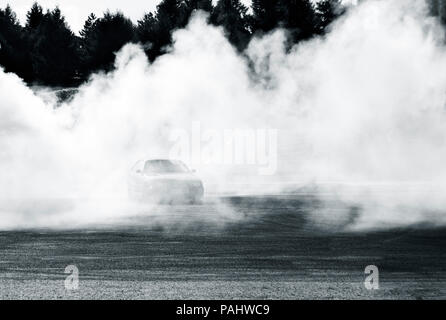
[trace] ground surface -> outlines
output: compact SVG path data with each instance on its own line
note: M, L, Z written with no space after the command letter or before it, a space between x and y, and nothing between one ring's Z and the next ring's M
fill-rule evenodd
M44 229L0 232L0 299L244 299L446 299L446 230L438 228L409 228L375 232L346 232L315 226L307 217L308 200L295 198L231 198L198 206L161 207L149 215L141 214L118 225L93 226L79 230L57 231ZM377 265L380 271L380 290L367 291L364 286L364 268L368 265ZM76 265L80 273L79 290L67 291L64 286L66 265Z

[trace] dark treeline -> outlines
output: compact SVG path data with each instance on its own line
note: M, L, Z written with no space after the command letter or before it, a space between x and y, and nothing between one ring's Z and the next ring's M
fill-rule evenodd
M59 8L44 10L37 2L30 8L23 26L18 21L16 15L10 6L0 10L0 63L7 72L14 72L30 84L57 86L74 86L86 80L90 74L101 70L108 71L113 68L114 54L126 43L142 43L149 60L153 61L165 52L165 48L172 42L172 31L186 26L194 10L202 10L209 13L209 23L224 27L228 39L240 52L246 47L252 37L280 27L288 30L290 46L301 41L325 33L327 26L345 11L340 0L321 0L315 6L311 0L252 0L252 11L239 0L219 0L214 7L211 0L162 0L154 12L148 13L135 25L120 12L114 13L106 12L101 18L91 14L87 19L82 30L76 35L68 26Z
M431 12L434 16L438 16L440 19L442 23L446 25L446 2L443 0L429 0L430 5L431 9Z

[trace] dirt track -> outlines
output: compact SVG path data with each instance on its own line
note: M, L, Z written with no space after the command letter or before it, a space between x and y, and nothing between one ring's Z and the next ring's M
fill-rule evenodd
M154 215L146 216L142 214L116 225L100 226L71 231L29 230L0 232L0 298L7 299L25 298L46 299L239 299L429 299L446 298L446 230L425 227L378 232L359 233L333 232L315 225L308 219L307 202L294 198L233 198L222 200L217 211L215 205L163 207ZM364 268L368 265L377 265L380 271L380 290L369 291L364 288ZM80 273L80 282L78 291L67 291L64 287L64 270L67 265L76 265ZM219 215L218 211L223 207L231 212Z

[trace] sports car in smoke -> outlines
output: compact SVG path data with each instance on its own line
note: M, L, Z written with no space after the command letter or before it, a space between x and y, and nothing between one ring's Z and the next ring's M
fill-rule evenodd
M203 197L204 190L202 181L185 164L180 161L164 160L143 160L137 162L132 169L129 178L129 195L132 200L155 203L200 203Z

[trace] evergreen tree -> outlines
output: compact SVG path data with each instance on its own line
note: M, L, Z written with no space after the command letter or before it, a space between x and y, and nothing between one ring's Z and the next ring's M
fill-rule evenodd
M188 19L186 7L183 1L175 0L163 0L157 7L156 17L157 23L157 34L159 45L163 46L167 45L171 43L171 35L173 30L185 27L188 21Z
M42 7L36 2L32 5L31 9L28 12L26 16L27 17L26 24L26 28L28 31L32 31L36 30L44 18L44 15Z
M82 37L81 40L82 64L83 76L86 77L89 73L100 70L111 71L115 58L115 53L119 51L125 44L132 42L136 40L135 33L135 28L131 20L127 18L120 12L114 13L106 12L102 18L96 19L91 14L81 33Z
M78 42L74 34L69 28L59 8L57 6L55 9L46 13L35 31L30 35L32 43L31 50L31 57L34 76L36 81L45 84L61 86L72 85L75 81L76 74L78 66Z
M326 30L327 26L331 24L332 22L345 13L345 8L342 4L342 0L322 0L317 3L316 7L317 23L317 32L323 34Z
M172 43L172 32L177 29L185 27L187 23L192 10L188 10L187 4L183 1L175 0L163 0L157 7L155 14L150 13L145 15L143 19L138 22L138 29L137 31L139 40L143 43L146 49L146 53L152 62L157 57L164 53L166 47Z
M0 45L1 45L0 49L5 50L9 46L13 45L14 40L20 38L21 34L21 28L17 20L16 15L12 10L9 4L4 10L0 8Z
M15 27L19 27L19 22L18 22L16 14L8 4L4 10L1 10L0 8L0 16L8 21L10 25Z
M79 68L81 74L84 79L90 74L92 65L91 66L92 61L92 57L94 53L91 51L94 47L91 44L92 39L92 35L95 25L97 18L92 12L86 20L82 29L79 33L81 38L80 39L80 46L79 50L80 54L79 60L80 64Z
M84 24L83 28L79 33L82 38L85 38L89 36L91 31L92 30L97 19L97 18L94 13L91 13L88 17Z
M213 9L212 0L185 0L185 2L188 12L189 16L193 11L198 10L202 10L210 13Z
M272 30L279 26L280 18L278 12L278 6L279 0L252 0L252 13L253 11L252 27L254 31L267 32Z
M289 30L292 42L294 43L311 38L316 33L316 27L315 10L311 0L279 0L278 9L283 27Z
M211 21L214 25L223 26L229 40L237 49L242 50L246 47L250 39L251 33L250 35L249 26L250 18L247 12L248 8L239 0L219 0L211 16Z
M143 19L138 21L137 31L137 35L139 40L142 44L147 55L150 61L154 61L156 57L159 52L159 48L155 48L155 44L160 45L157 42L157 21L153 13L149 13L144 15Z
M4 10L0 9L0 65L4 68L6 72L13 72L26 80L30 80L32 77L32 70L28 52L27 39L16 17L16 15L12 10L9 4Z

